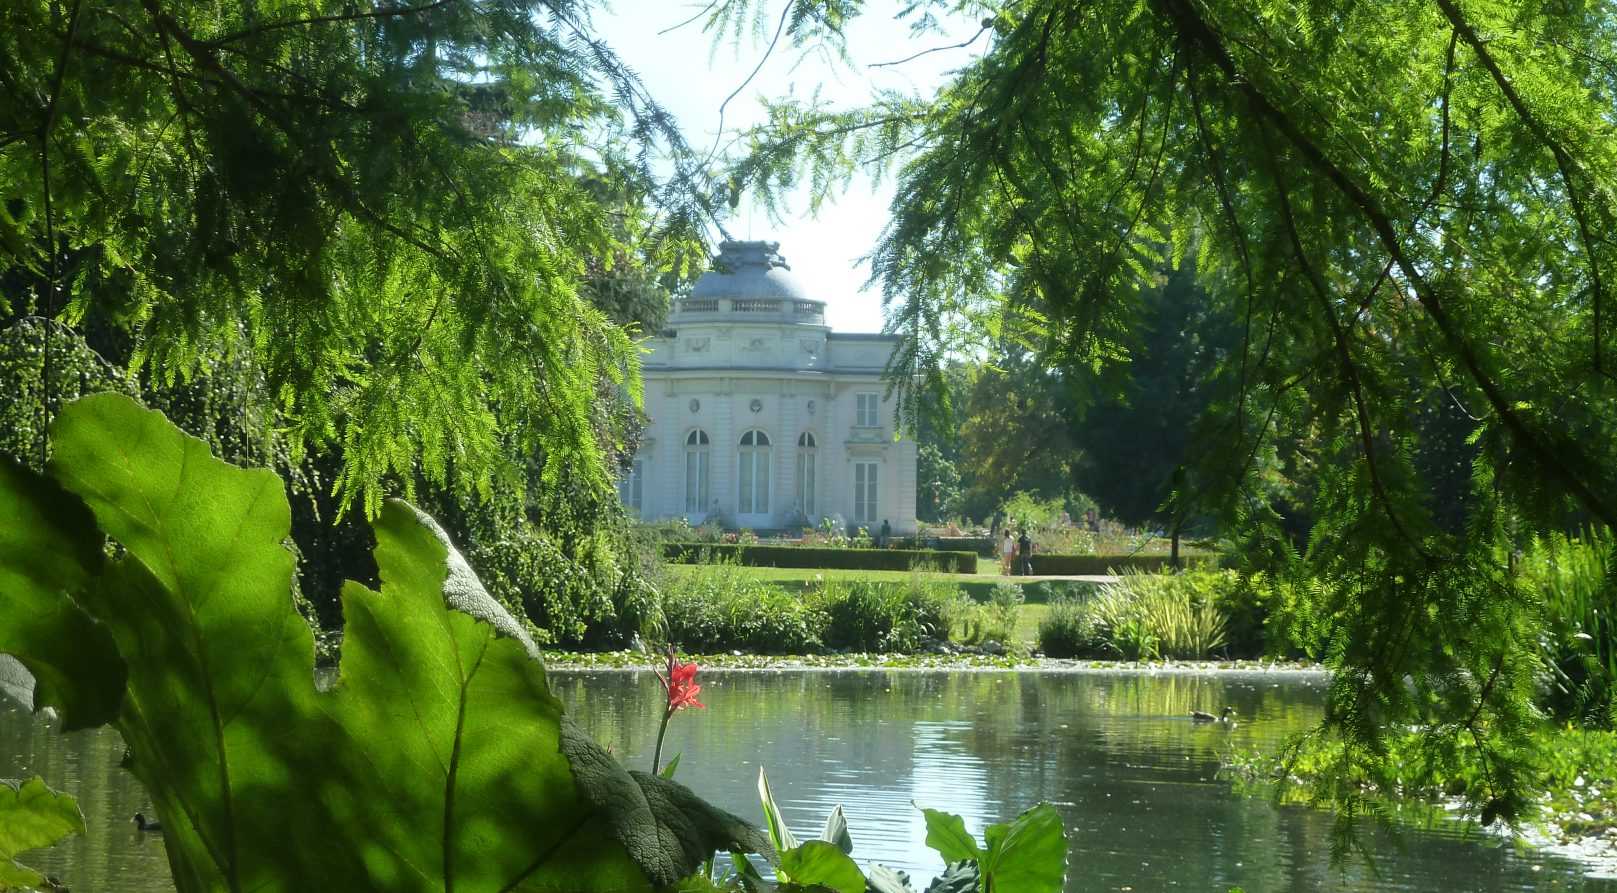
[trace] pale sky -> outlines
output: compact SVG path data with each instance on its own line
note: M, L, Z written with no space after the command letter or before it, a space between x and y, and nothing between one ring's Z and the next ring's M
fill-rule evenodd
M690 17L704 5L658 0L618 0L593 16L597 32L639 73L652 96L676 117L690 145L704 151L714 143L724 98L742 84L763 55L779 17L780 2L770 2L765 36L755 42L748 35L737 48L726 43L715 49L700 20L663 36L657 33ZM922 50L960 42L978 31L975 23L961 23L950 35L911 36L907 23L889 18L902 5L894 1L887 12L880 3L846 29L851 65L821 54L805 54L790 47L785 37L750 85L726 106L723 121L726 142L737 130L762 120L761 96L810 95L818 88L823 98L841 108L862 104L874 89L899 89L931 96L950 70L967 63L988 41L985 34L969 48L933 52L897 67L868 68L869 63L897 61ZM810 218L806 200L797 201L778 227L745 200L726 226L736 239L777 239L793 273L817 299L827 301L827 321L835 331L875 332L883 325L879 288L862 289L870 270L858 260L870 252L888 219L893 187L890 179L873 189L868 181L857 180L848 192Z

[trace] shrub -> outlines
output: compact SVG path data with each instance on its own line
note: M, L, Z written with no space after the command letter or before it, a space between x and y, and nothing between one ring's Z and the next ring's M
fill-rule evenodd
M918 573L908 583L828 581L808 591L806 599L812 608L824 613L827 623L823 640L827 646L851 650L906 653L918 650L926 639L947 637L960 595L952 586L924 581Z
M1580 537L1558 536L1531 539L1516 562L1520 582L1539 606L1546 624L1541 646L1546 672L1543 699L1545 707L1556 717L1611 727L1617 692L1617 620L1610 607L1617 602L1617 541L1609 532L1591 531Z
M469 549L468 562L475 568L489 592L526 625L541 644L581 644L592 625L615 626L618 619L614 598L617 582L567 557L553 542L533 528L526 525L493 542L479 543Z
M1000 505L997 512L1006 520L1006 524L1014 528L1024 526L1031 528L1047 528L1055 526L1064 512L1065 505L1063 500L1057 499L1040 500L1031 492L1023 491L1017 493Z
M849 583L840 581L826 584L819 590L820 606L828 617L825 639L827 646L864 651L880 650L900 613L893 585L878 583Z
M773 567L878 570L909 570L925 565L946 573L975 574L977 557L974 553L919 550L875 549L692 543L666 543L663 552L668 560L677 563L703 563L718 558L733 560L740 565Z
M1110 646L1122 656L1131 660L1146 660L1158 657L1177 658L1203 658L1225 643L1227 617L1213 597L1214 575L1196 573L1175 575L1127 573L1116 583L1105 586L1091 604L1095 622Z
M740 649L765 654L813 653L822 649L827 616L779 587L736 573L736 564L719 562L674 579L664 590L662 607L666 639L689 651L708 652Z
M1070 658L1093 655L1099 652L1101 646L1096 634L1095 622L1087 604L1076 600L1062 600L1051 603L1049 612L1039 625L1037 637L1039 650L1048 657L1059 658Z
M967 603L957 608L958 615L953 625L957 632L956 638L964 644L978 644L989 641L1011 643L1024 597L1021 586L1004 582L994 585L988 604Z
M823 648L823 636L828 621L824 614L810 607L801 599L774 586L764 586L745 600L726 605L728 642L720 646L764 654L806 654L818 652Z

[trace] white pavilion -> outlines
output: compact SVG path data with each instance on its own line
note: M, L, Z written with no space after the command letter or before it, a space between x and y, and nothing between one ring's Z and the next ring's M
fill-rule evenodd
M832 332L825 322L825 301L814 299L790 272L774 241L725 241L711 269L673 309L667 330L648 340L643 366L645 409L651 421L619 490L625 506L645 520L683 517L693 524L714 521L728 527L770 530L819 525L823 518L877 532L885 520L895 535L916 530L916 443L898 436L897 413L881 376L898 339L878 334Z

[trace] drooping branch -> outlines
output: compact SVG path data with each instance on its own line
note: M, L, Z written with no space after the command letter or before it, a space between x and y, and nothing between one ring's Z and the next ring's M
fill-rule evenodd
M387 7L371 10L266 23L258 26L242 29L204 42L207 46L215 47L271 32L284 29L329 24L345 23L368 20L409 17L453 4L462 0L436 0L436 1L413 7Z
M1604 373L1603 356L1603 327L1602 314L1605 286L1591 230L1588 211L1576 180L1583 173L1582 168L1545 124L1528 106L1477 33L1452 0L1435 0L1452 25L1456 34L1464 40L1487 71L1521 122L1552 154L1578 230L1590 277L1593 318L1593 368L1598 373Z
M1275 127L1307 163L1356 206L1419 299L1420 303L1512 436L1550 476L1561 483L1576 500L1608 526L1617 527L1617 508L1584 479L1518 410L1517 405L1488 370L1476 346L1469 341L1447 309L1445 297L1432 285L1398 236L1390 215L1375 197L1359 184L1257 86L1254 80L1241 74L1219 33L1188 0L1166 0L1164 5L1186 38L1225 74L1229 87L1246 97L1255 116Z
M1331 332L1342 373L1348 385L1353 400L1360 443L1373 492L1384 513L1401 538L1426 560L1432 557L1421 542L1412 535L1395 509L1380 471L1374 443L1374 431L1358 366L1353 356L1347 333L1336 316L1327 287L1321 275L1309 257L1298 230L1289 190L1284 181L1281 165L1266 137L1265 143L1282 221L1294 257L1316 299Z

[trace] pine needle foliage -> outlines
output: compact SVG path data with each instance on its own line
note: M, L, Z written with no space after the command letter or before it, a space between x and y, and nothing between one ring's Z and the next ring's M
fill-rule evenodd
M1278 452L1303 457L1317 476L1311 535L1269 553L1295 548L1310 586L1297 587L1297 628L1309 629L1335 671L1327 723L1342 744L1327 795L1352 815L1366 810L1363 791L1403 789L1410 770L1388 761L1382 730L1417 725L1438 751L1480 761L1484 783L1472 792L1484 821L1521 815L1531 788L1527 733L1541 718L1533 696L1544 673L1534 601L1502 558L1527 532L1617 526L1617 335L1613 335L1617 208L1617 15L1608 5L1435 0L1356 4L1285 0L1033 0L965 5L938 0L893 7L907 15L967 9L991 30L991 41L936 97L888 96L861 110L781 101L735 165L736 178L769 202L800 185L829 190L871 166L897 177L892 220L871 257L903 348L889 370L912 399L936 383L961 327L980 332L987 319L1038 346L1045 361L1075 371L1125 362L1144 293L1189 259L1241 336L1213 374L1226 394L1196 425L1201 449L1168 507L1179 517L1217 511L1232 525L1275 526L1262 471ZM1434 515L1437 483L1421 472L1433 397L1457 408L1470 425L1473 468L1462 520ZM1283 543L1283 535L1248 533L1254 542Z
M637 397L638 359L628 333L593 306L587 282L637 264L651 277L688 275L700 259L699 221L712 210L686 146L634 76L591 31L588 4L566 0L443 0L410 4L305 0L246 3L205 0L22 0L0 8L0 264L8 309L75 324L93 314L116 316L135 336L132 366L176 382L220 356L252 356L291 445L341 450L337 492L375 514L386 482L408 493L415 481L485 495L518 455L546 455L548 472L606 486L604 448L591 421L599 381L615 382ZM658 159L672 159L673 178L652 176Z

